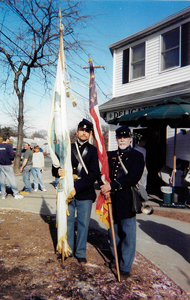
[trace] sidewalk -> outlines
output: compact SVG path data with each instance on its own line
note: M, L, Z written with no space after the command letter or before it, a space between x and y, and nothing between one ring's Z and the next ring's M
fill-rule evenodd
M184 290L190 295L190 224L180 221L158 216L154 215L155 214L148 216L143 214L137 215L137 245L136 250L140 253L147 258L159 268Z
M143 214L137 215L137 251L151 261L184 290L190 295L190 224L188 223L153 215L148 216ZM34 192L20 200L16 200L9 194L5 201L0 199L0 208L13 209L31 212L39 214L52 215L56 215L56 191L53 185L54 178L51 175L51 171L46 169L43 173L44 182L46 186L47 192L37 191L39 192ZM92 210L90 226L102 230L107 230L107 227L103 223L99 222L99 216L95 214L95 204L94 202ZM151 205L156 209L165 210L170 210L172 212L172 208L161 207L156 203L151 201ZM16 176L17 183L19 190L23 188L22 176ZM177 209L178 211L190 213L190 209Z
M45 170L43 173L43 177L47 192L38 191L31 194L27 195L22 199L18 199L16 200L13 196L9 195L5 198L7 199L2 201L0 196L0 207L3 208L17 209L25 211L43 214L48 215L55 215L56 213L56 190L55 190L53 185L54 179L51 174L51 170ZM18 175L20 176L16 176L17 186L19 190L22 190L23 186L24 186L22 178L22 175ZM31 184L32 182L32 175L31 177Z

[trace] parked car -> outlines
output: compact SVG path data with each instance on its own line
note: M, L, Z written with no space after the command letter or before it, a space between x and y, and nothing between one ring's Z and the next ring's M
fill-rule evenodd
M13 152L15 156L16 154L16 148L13 148Z

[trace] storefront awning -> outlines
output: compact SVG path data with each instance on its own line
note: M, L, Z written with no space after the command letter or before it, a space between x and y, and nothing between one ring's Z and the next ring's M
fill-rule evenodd
M153 89L141 92L126 95L118 97L115 97L101 105L100 106L99 108L101 116L103 116L105 112L126 108L126 106L142 104L146 105L150 104L152 105L156 105L159 101L164 100L175 97L180 97L184 99L187 97L189 98L190 96L190 81L180 83L171 85L160 88Z

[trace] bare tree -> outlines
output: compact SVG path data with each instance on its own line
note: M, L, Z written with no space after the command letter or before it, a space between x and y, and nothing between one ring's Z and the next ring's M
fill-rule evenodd
M38 130L40 131L35 131L34 134L33 132L31 136L34 137L39 138L43 138L47 137L47 131L45 130Z
M70 134L70 138L72 144L73 143L77 140L76 129L72 129L69 134Z
M41 74L47 89L52 81L52 78L49 72L51 66L51 72L58 55L59 31L59 20L58 15L59 5L59 1L55 0L1 0L0 5L2 18L0 25L0 62L1 68L6 75L1 83L6 88L7 82L13 80L13 88L16 93L18 100L18 112L17 116L18 124L18 137L17 150L15 162L15 172L19 171L22 144L23 138L24 112L24 96L28 81L33 74L38 70ZM75 29L79 26L83 26L89 16L84 16L80 14L80 6L81 2L68 0L64 0L61 8L64 27L64 41L65 51L76 51L80 43L78 34L75 35ZM71 35L76 37L73 40ZM9 17L9 23L6 21ZM11 23L11 27L7 24Z

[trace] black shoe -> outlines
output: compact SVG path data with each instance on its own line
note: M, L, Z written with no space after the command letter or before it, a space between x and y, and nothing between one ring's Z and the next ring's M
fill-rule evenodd
M111 261L110 262L106 262L103 264L107 267L112 268L110 269L115 268L116 268L116 266L115 262Z
M120 278L121 280L125 280L130 277L130 273L128 272L120 271Z
M86 258L77 258L79 263L82 264L86 264L87 262Z
M59 254L58 252L57 256L57 260L62 260L62 254ZM69 257L64 257L64 261L65 260L69 258L73 256L71 255L67 256Z
M58 253L57 254L57 260L62 260L62 254Z

